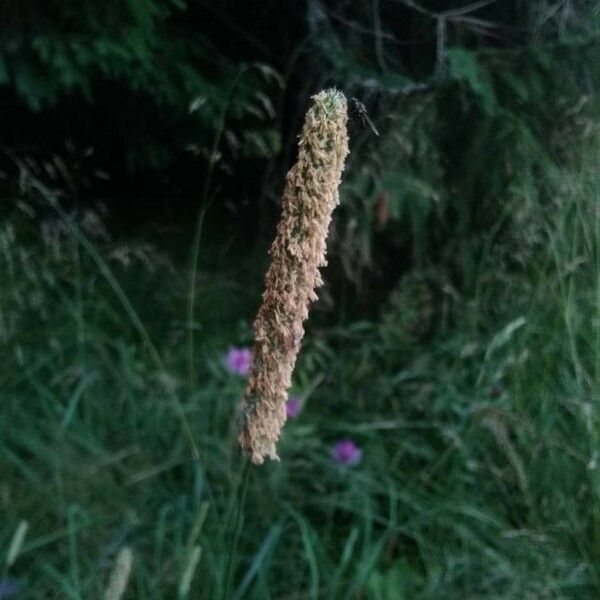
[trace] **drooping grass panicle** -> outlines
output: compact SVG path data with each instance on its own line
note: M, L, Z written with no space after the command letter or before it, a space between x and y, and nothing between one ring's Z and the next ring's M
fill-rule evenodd
M129 580L133 563L133 553L130 547L127 546L122 548L117 556L114 567L110 576L110 579L104 595L104 600L121 600L126 590Z
M326 264L326 240L333 210L339 202L338 190L348 148L347 125L347 105L344 94L332 89L320 92L312 98L313 102L306 116L299 142L298 160L287 175L282 205L282 214L270 252L271 261L266 276L266 287L261 305L254 323L254 340L253 361L242 407L243 422L239 439L243 449L255 464L261 464L265 457L277 459L276 445L286 418L286 400L294 367L304 333L303 322L307 319L309 303L317 298L315 290L322 282L318 269Z

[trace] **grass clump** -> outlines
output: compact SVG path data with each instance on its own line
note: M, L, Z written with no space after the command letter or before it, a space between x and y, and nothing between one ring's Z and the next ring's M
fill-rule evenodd
M201 264L197 307L202 338L197 366L198 386L188 386L185 331L177 315L185 314L185 274L168 260L153 260L154 269L114 258L134 247L87 236L134 307L165 367L160 372L115 292L72 230L53 222L55 245L45 245L36 234L38 221L18 212L5 217L0 234L0 340L0 554L4 579L18 582L28 599L103 597L116 564L133 555L126 593L135 598L468 598L597 598L600 592L598 385L600 370L600 182L596 174L597 152L591 147L579 168L564 169L543 183L549 203L523 207L536 235L527 242L527 261L495 272L480 269L481 284L454 290L452 303L438 293L448 273L411 274L404 295L394 294L373 321L325 323L309 331L295 372L293 388L303 399L303 412L289 424L278 448L282 461L245 474L235 441L236 425L232 417L247 380L227 372L223 357L231 344L247 344L251 336L248 324L260 291L242 278L251 260L227 259L210 271ZM331 445L349 438L362 450L362 460L350 466L331 459ZM486 257L519 255L523 238L504 236L501 245L489 244ZM17 556L9 548L20 523L29 524ZM194 436L199 458L194 458L182 430L182 417ZM180 399L180 414L164 391L168 385ZM417 328L421 305L426 305L428 327ZM410 303L409 319L396 314ZM29 197L33 212L43 210Z

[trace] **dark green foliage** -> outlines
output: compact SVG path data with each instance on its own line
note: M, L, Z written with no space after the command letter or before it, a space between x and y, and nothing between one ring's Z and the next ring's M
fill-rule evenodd
M101 598L118 549L129 545L135 560L127 592L131 598L341 599L595 599L600 597L599 432L600 324L599 51L597 2L500 0L462 11L456 2L444 1L170 2L152 0L28 2L1 5L0 102L4 119L0 267L0 576L21 579L25 598ZM287 425L281 447L282 462L249 472L248 483L235 439L235 412L245 381L226 372L223 358L229 346L248 344L266 261L265 243L272 235L284 173L293 158L296 131L310 94L330 83L366 104L379 136L353 114L351 151L332 232L330 267L311 318L293 385L305 403L300 417ZM190 302L188 211L181 209L188 194L194 211L207 206ZM355 440L363 450L363 462L347 470L331 462L330 445L343 437ZM173 228L166 243L147 199L167 196ZM15 564L5 565L12 536L23 518L30 526ZM186 571L200 548L188 595L183 587ZM150 226L134 234L122 214L132 204L133 224ZM185 347L195 338L193 361Z
M74 136L78 141L111 153L117 150L123 153L121 162L130 167L166 169L177 155L190 150L209 159L212 140L227 123L245 131L232 134L228 139L231 152L248 156L270 154L277 149L277 137L269 123L273 110L268 95L278 88L277 74L267 64L237 62L219 51L207 36L185 25L186 3L182 1L133 0L121 3L107 3L88 0L82 3L61 2L52 8L44 6L39 16L27 18L5 30L0 47L0 91L4 90L4 101L10 111L11 92L30 111L48 116L58 113L62 130L53 134ZM100 116L104 130L82 122L82 117L92 120ZM20 137L30 135L25 128Z
M335 251L339 270L354 282L363 305L376 282L385 289L414 265L418 270L433 267L459 289L472 288L482 266L471 262L483 255L496 262L495 274L511 267L510 257L495 255L496 245L502 254L511 243L521 262L528 260L523 254L540 238L524 220L525 204L549 202L544 183L561 166L578 160L577 147L567 142L574 136L588 136L595 130L598 105L593 96L599 77L596 67L600 58L595 41L600 21L593 4L583 4L569 11L536 3L498 2L459 16L456 6L437 5L417 10L408 3L380 3L381 31L369 4L339 3L339 12L320 11L314 39L322 60L330 62L327 77L368 104L381 136L377 138L367 129L355 139L343 195L342 215L337 220ZM419 53L398 45L409 33L413 36L420 34ZM416 21L406 28L407 14ZM370 299L379 305L380 295Z

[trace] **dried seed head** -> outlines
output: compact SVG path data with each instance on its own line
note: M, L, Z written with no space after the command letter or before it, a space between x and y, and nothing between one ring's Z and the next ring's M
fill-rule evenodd
M293 370L304 332L303 323L307 317L309 303L317 298L315 290L322 282L318 268L326 264L326 239L333 210L339 202L338 190L345 159L348 152L347 123L347 104L344 95L336 90L325 90L314 96L312 105L307 114L299 142L298 160L287 175L282 205L282 212L275 239L270 250L271 262L266 275L266 289L254 325L255 338L252 367L241 410L243 422L239 439L242 447L255 464L261 464L265 457L277 459L276 444L286 418L285 404Z
M117 556L113 571L112 571L107 589L105 591L104 600L121 600L125 592L130 577L133 561L133 553L130 547L123 547Z

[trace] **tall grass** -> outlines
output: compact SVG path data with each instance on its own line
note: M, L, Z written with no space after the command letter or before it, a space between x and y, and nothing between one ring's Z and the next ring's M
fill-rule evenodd
M258 302L260 279L248 286L239 254L214 272L199 264L195 314L203 334L194 354L199 386L188 385L188 350L185 343L186 273L158 254L135 254L135 244L100 241L82 227L63 226L68 215L43 216L48 200L33 190L21 209L4 219L0 232L0 558L3 576L22 580L24 598L102 598L123 548L134 557L125 598L170 598L597 598L600 593L600 545L598 416L600 360L600 187L597 154L590 152L588 162L547 182L547 204L526 206L532 234L525 264L519 261L523 236L492 238L481 261L480 284L459 291L436 314L437 326L426 336L412 335L413 321L397 317L403 306L388 302L377 321L347 323L309 331L293 385L307 399L302 415L288 425L280 447L281 462L251 473L242 507L242 462L235 440L234 410L246 382L226 372L222 358L229 344L249 341L248 321ZM352 469L332 463L328 446L341 437L352 437L363 449L363 461ZM121 288L163 362L160 370L118 293ZM10 548L20 522L29 524L17 557ZM182 414L199 450L195 460L181 429ZM47 244L41 243L37 227L41 218L54 233ZM164 392L166 385L178 395L180 415Z

